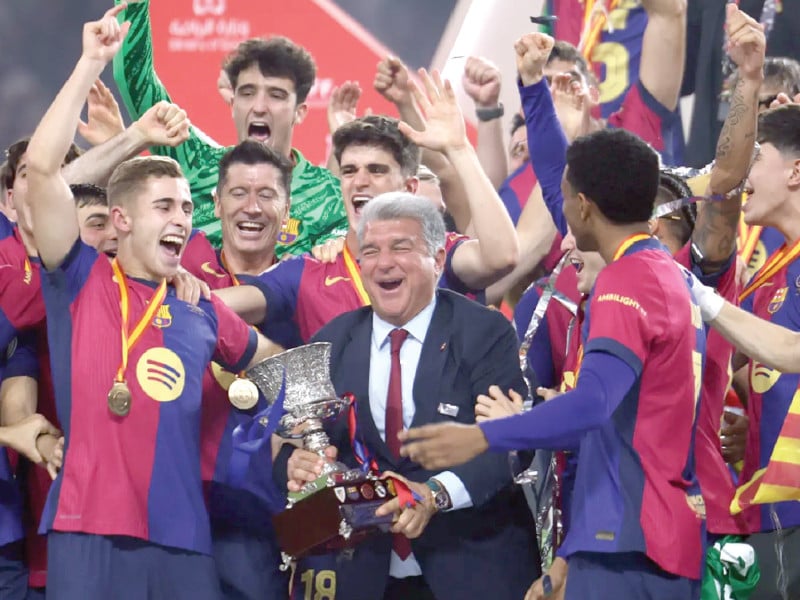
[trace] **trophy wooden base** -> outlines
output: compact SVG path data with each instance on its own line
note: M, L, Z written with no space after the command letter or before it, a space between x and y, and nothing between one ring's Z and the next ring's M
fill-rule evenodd
M397 495L392 480L385 481L351 471L344 473L333 473L327 476L328 483L326 487L299 500L289 508L273 517L273 523L279 545L284 554L294 559L309 555L326 553L352 547L375 533L389 531L393 516L375 517L375 509Z

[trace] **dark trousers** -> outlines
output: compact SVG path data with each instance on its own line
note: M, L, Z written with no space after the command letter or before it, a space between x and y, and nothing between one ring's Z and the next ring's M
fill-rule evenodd
M792 600L800 598L800 527L781 529L780 534L776 531L754 534L746 538L745 542L749 544L754 548L761 575L759 580L749 600Z
M384 600L435 600L435 597L422 576L417 576L413 577L399 578L390 577L383 599Z

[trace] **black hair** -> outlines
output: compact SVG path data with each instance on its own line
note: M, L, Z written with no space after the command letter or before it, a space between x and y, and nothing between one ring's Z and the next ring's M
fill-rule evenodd
M288 201L290 195L292 171L292 166L287 157L264 143L254 140L246 140L233 147L224 154L219 163L219 175L216 193L220 194L225 184L229 168L234 164L256 165L265 163L273 166L280 172L280 180Z
M655 151L637 136L624 130L615 128L602 130L577 138L567 150L567 181L575 194L582 193L593 202L607 219L618 224L645 222L651 218L659 183L659 159Z
M369 115L350 122L337 129L333 136L334 157L341 166L341 158L345 149L353 145L378 147L390 153L399 165L404 175L408 177L416 175L419 166L420 154L419 147L399 131L397 120L389 117L374 115Z

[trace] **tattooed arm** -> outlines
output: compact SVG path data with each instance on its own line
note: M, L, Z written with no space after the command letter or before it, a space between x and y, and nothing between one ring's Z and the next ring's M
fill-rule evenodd
M756 134L758 102L758 92L763 79L763 66L766 43L761 25L731 4L727 5L727 28L730 40L728 52L739 69L739 81L732 95L730 109L721 131L716 150L715 163L710 180L710 194L726 194L737 187L746 177L753 151ZM722 201L708 201L700 203L692 241L703 257L702 268L710 274L727 262L736 246L736 238L741 205L741 194L733 194Z

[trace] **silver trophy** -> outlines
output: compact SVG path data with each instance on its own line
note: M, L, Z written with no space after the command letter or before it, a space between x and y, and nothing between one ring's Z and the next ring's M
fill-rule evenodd
M285 378L284 415L281 419L277 431L278 435L288 438L303 438L303 448L324 457L324 451L330 444L330 440L323 427L325 421L338 417L349 405L349 400L337 397L329 373L331 343L319 342L297 347L271 357L250 368L246 374L259 388L270 405L276 402ZM343 473L349 470L344 464L326 461L320 481L307 483L302 491L289 497L289 506L323 487L334 485L333 479L323 477L336 473Z
M392 517L375 517L375 508L396 494L391 482L380 481L376 475L326 460L320 477L304 485L300 492L289 494L287 510L273 516L273 525L281 550L284 571L297 558L313 553L348 549L376 531L388 531ZM337 397L329 375L331 345L327 343L314 343L286 351L261 362L247 371L247 375L259 388L271 406L275 403L284 385L285 394L283 404L286 414L282 416L276 430L279 435L289 438L303 438L303 448L324 457L324 451L331 443L323 427L324 422L336 417L349 407L350 400Z

